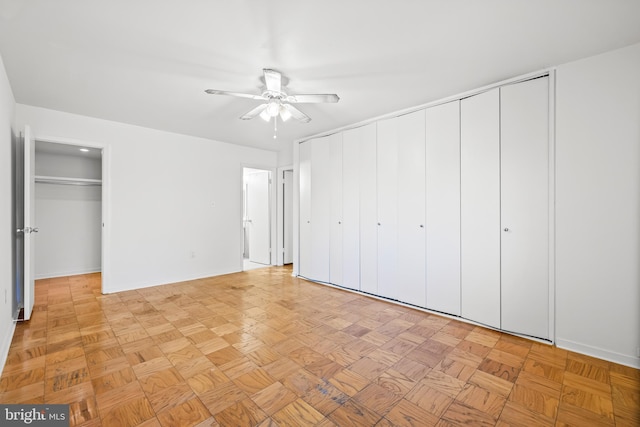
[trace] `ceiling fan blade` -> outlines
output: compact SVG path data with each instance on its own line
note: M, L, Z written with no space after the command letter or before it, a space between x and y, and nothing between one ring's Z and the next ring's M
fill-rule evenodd
M293 118L304 123L307 123L311 121L311 118L292 105L286 103L281 105L290 112Z
M286 101L294 103L338 103L339 99L338 95L334 94L301 94L299 95L291 95L287 96Z
M242 116L239 118L243 120L248 120L252 119L257 116L263 111L267 108L268 104L265 103L258 106L248 112Z
M277 92L281 92L282 88L282 77L280 72L270 69L263 69L265 84L268 91Z
M257 100L266 100L266 98L261 95L249 94L237 92L222 91L220 90L208 89L204 91L208 94L217 95L224 95L237 97L246 98Z

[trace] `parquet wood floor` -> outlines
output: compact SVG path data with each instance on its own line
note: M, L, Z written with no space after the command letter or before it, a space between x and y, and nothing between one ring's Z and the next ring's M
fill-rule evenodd
M446 318L291 277L290 267L276 267L107 295L100 294L100 274L94 274L37 281L34 314L29 322L18 324L0 383L1 403L69 403L72 426L392 426L549 426L640 426L640 371Z

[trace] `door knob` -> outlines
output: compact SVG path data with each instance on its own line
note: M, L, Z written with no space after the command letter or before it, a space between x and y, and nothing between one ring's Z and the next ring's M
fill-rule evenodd
M37 227L31 229L31 233L35 233L39 232L39 228Z
M424 228L424 225L422 224L420 224L420 228Z
M507 232L509 231L509 228L504 228L504 231Z

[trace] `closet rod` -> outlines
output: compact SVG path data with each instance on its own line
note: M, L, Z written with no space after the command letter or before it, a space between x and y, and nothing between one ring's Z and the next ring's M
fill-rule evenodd
M66 185L85 186L101 186L102 184L101 180L97 179L71 178L62 177L40 176L35 176L35 183L58 184Z

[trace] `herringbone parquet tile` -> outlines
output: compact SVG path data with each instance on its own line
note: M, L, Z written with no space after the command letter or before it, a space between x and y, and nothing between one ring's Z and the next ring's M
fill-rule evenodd
M290 267L276 267L107 295L100 294L100 274L41 280L36 284L36 304L31 321L18 324L0 383L1 403L70 403L71 426L406 426L509 425L640 426L640 371L424 312L291 277Z

